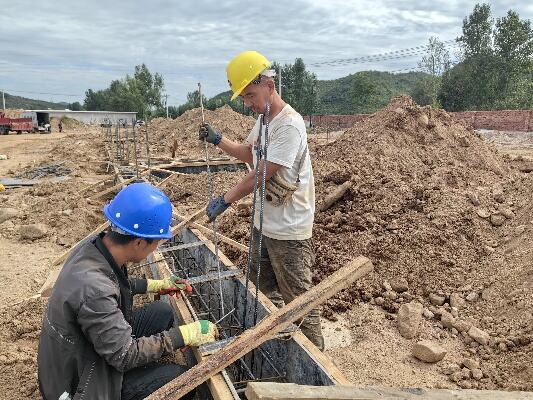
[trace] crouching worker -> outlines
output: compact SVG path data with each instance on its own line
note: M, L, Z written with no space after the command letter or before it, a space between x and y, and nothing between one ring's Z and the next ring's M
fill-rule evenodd
M56 282L44 316L38 352L38 375L40 391L44 400L91 399L142 399L184 372L186 367L174 364L157 363L162 357L184 346L195 346L214 341L217 336L216 326L206 320L175 327L171 307L164 302L154 302L133 311L133 295L150 292L167 293L177 290L190 290L189 284L174 277L162 280L136 279L128 277L126 264L141 262L156 249L160 240L172 237L170 229L172 207L168 197L158 189L146 183L136 183L122 189L110 203L104 207L104 213L110 224L110 230L89 238L74 249L66 261Z

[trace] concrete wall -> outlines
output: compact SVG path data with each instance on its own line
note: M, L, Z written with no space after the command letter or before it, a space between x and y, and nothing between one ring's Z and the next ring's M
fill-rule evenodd
M60 118L64 116L74 119L87 124L99 124L103 123L105 119L112 120L110 121L114 124L118 123L120 119L127 121L130 125L132 119L136 119L136 113L105 113L79 112L71 111L67 112L55 111L49 111L50 118Z
M529 132L533 131L533 110L499 110L495 111L478 111L452 112L448 113L459 119L463 120L471 125L476 129L483 129L513 131L520 131ZM317 127L330 128L331 130L344 129L351 127L358 122L368 118L369 114L359 114L355 115L312 115L312 124ZM309 116L304 116L307 126L309 123Z
M102 124L106 118L114 124L118 123L121 119L131 124L132 119L136 119L136 113L132 112L125 112L87 111L77 111L55 110L26 110L23 114L27 115L35 113L42 114L48 114L49 118L61 118L65 116L87 124Z

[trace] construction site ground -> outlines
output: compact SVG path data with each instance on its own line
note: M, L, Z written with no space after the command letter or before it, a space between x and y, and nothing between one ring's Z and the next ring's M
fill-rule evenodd
M317 207L314 235L317 257L313 280L318 282L358 253L370 257L375 265L374 275L329 301L322 309L327 354L353 384L364 386L497 389L533 391L533 204L533 173L524 172L533 161L533 133L476 132L441 111L415 105L409 98L399 98L368 120L342 133L309 135L316 183ZM110 182L93 190L88 187L111 175L104 150L102 129L98 127L78 126L63 133L12 135L0 137L0 152L9 158L0 162L0 177L14 177L48 164L62 162L70 169L69 180L0 191L0 375L0 398L39 398L36 377L36 356L43 306L41 299L26 300L35 295L48 276L51 262L105 220L100 211L112 194L98 198L93 195L114 183ZM203 157L203 149L195 137L200 114L195 109L177 121L161 119L153 121L149 139L152 158ZM183 216L205 205L208 197L206 174L175 175L163 188ZM250 199L245 199L220 218L219 227L224 234L247 245L250 214ZM255 121L239 115L237 127L231 123L235 113L225 108L206 115L207 121L216 120L234 139L243 140ZM443 361L428 364L413 357L413 345L427 338L447 351ZM223 193L245 175L245 171L215 173L215 193ZM221 248L236 265L243 266L246 254L225 244ZM324 201L345 183L347 188L328 209L320 209ZM482 332L479 340L471 338L472 326ZM223 156L217 150L211 149L212 156Z

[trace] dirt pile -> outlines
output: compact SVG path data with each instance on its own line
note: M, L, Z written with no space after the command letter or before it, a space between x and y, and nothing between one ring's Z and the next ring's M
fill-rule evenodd
M158 118L153 119L148 127L151 153L155 155L170 157L172 152L171 148L176 140L175 158L205 158L204 147L203 143L198 140L198 129L202 121L200 108L195 108L184 113L176 119ZM204 110L205 121L219 130L230 139L240 142L244 141L247 137L255 122L253 117L245 116L234 111L226 105L213 111L209 110ZM210 152L212 157L224 155L219 149L213 149L211 145ZM144 142L144 134L146 127L141 128L140 140Z
M458 338L464 341L464 353L482 359L484 377L479 381L471 376L450 376L459 386L486 388L531 389L533 370L527 366L533 362L533 327L531 290L533 271L530 260L533 243L533 206L530 199L533 188L533 178L514 169L508 160L470 128L441 110L417 106L408 96L395 99L385 108L346 132L334 142L316 147L313 161L316 185L317 208L314 231L316 258L314 281L319 282L349 261L353 255L362 254L372 259L376 269L373 276L339 295L323 307L323 315L335 319L335 314L349 309L360 300L381 306L393 320L401 305L416 300L424 305L424 314L443 338ZM247 243L249 216L234 210L221 218L220 227L229 237ZM321 204L342 185L348 188L330 208L320 211ZM242 265L245 255L224 249ZM481 334L475 330L468 334L470 326L481 329ZM474 338L483 341L488 336L488 344L480 344Z
M2 377L2 398L9 398L32 399L40 398L37 379L37 348L41 327L42 315L45 306L39 298L30 301L26 301L14 307L2 310L0 314L0 323L2 327L0 331L0 373Z
M106 154L103 134L99 130L91 129L82 135L78 133L68 135L50 150L50 160L55 161L66 161L67 165L76 169L77 174L105 173L106 158Z
M24 241L47 241L70 247L104 221L102 210L102 201L90 203L77 193L87 184L73 180L63 182L44 182L29 189L13 193L9 196L4 197L1 205L2 209L11 209L17 212L15 216L2 224L0 235L7 237L17 236Z

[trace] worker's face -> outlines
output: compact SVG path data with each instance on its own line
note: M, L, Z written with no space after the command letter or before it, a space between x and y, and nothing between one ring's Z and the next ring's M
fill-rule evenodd
M254 113L261 114L265 112L267 103L272 103L272 98L274 91L274 83L272 80L262 76L260 83L256 84L253 83L248 85L241 93L240 95L246 107L250 108Z
M131 256L131 261L135 263L139 263L148 257L158 246L160 242L159 240L155 240L151 243L145 240L141 239L137 239L129 243L131 246L130 252Z

